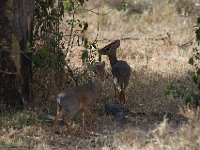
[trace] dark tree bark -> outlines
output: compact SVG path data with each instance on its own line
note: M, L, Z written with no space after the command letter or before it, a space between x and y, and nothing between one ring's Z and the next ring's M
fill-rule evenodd
M6 106L17 107L22 107L24 103L29 103L32 101L31 78L32 80L31 61L31 53L27 49L27 43L31 44L32 40L33 25L34 7L34 0L0 0L0 100L1 104L5 104Z

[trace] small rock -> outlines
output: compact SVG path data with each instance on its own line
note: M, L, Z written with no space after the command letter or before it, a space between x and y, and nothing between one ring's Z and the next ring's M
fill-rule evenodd
M119 112L115 114L114 117L114 121L117 121L115 122L122 124L120 125L125 124L127 123L127 119L123 112Z
M105 105L105 108L106 114L115 115L115 114L120 112L123 113L129 112L129 110L126 106L119 104L111 102L107 102Z

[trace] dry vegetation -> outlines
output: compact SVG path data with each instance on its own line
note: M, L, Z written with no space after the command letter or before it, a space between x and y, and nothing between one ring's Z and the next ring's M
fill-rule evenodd
M200 146L200 129L199 112L195 113L191 110L187 109L183 109L183 100L170 97L164 96L164 92L169 82L176 84L182 82L189 86L192 86L188 79L191 69L188 61L192 48L195 44L194 26L195 20L195 14L177 13L176 2L160 1L153 1L148 9L139 14L129 14L128 11L120 11L114 10L107 15L99 16L91 12L80 13L78 17L86 20L89 24L89 32L85 35L91 40L95 39L97 34L99 39L98 46L100 48L110 42L109 40L121 39L121 46L118 50L118 57L127 61L132 66L132 75L129 87L127 91L128 106L133 113L127 115L128 123L122 126L113 121L112 116L107 116L104 112L104 102L115 100L114 96L113 85L111 76L106 80L103 91L98 104L95 108L95 123L94 131L81 136L78 133L81 120L77 118L73 127L76 130L74 135L65 134L65 133L57 135L55 143L51 143L50 136L52 127L50 123L46 121L46 116L49 112L44 113L41 109L31 110L25 110L12 116L6 114L1 116L0 121L0 149L97 149L105 150L110 149L127 149L146 149L159 150L170 149L179 150L186 149L197 150ZM71 62L73 66L81 67L79 56L80 55L76 52ZM108 12L112 8L113 4L111 2L110 6L106 5L102 5L98 11L102 14ZM86 8L92 8L97 4L106 2L104 1L89 1ZM107 62L107 71L110 75L110 66L106 57L102 58ZM193 45L186 44L189 40L193 41ZM62 131L66 129L61 127Z

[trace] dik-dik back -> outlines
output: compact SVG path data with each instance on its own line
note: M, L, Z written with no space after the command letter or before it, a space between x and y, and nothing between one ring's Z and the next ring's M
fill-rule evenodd
M57 115L55 118L53 131L55 130L55 126L59 118L65 118L65 123L67 123L69 119L71 119L80 111L84 112L83 113L83 128L85 128L85 119L84 115L85 113L89 115L91 120L90 121L92 124L93 120L93 115L90 109L93 104L95 104L98 94L101 89L101 85L104 79L105 72L104 67L105 69L105 64L103 61L102 63L94 66L89 66L89 69L93 71L95 73L95 77L92 81L87 84L80 86L72 88L68 88L59 93L57 97Z
M99 65L95 65L94 67L90 67L91 70L94 71L95 75L95 78L90 82L89 83L78 87L70 88L64 90L58 94L57 99L58 108L57 113L63 107L69 111L78 110L76 109L81 109L82 107L91 105L95 103L100 89L101 89L101 82L103 81L105 72L104 67L105 67L105 63L103 61L103 63Z
M78 87L73 88L69 88L64 90L58 94L57 99L57 115L61 109L61 108L65 108L69 112L78 110L83 109L84 106L86 106L92 105L96 102L97 94L98 89L96 88L94 83L88 83L87 85L83 85ZM101 86L100 84L99 86Z

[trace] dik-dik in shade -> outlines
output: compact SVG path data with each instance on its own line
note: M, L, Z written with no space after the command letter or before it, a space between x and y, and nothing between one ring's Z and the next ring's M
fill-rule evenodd
M126 61L120 60L117 59L116 55L116 51L117 49L120 45L120 40L115 40L115 41L111 43L103 48L99 50L99 54L102 55L107 55L110 61L110 64L112 68L112 73L114 81L115 84L117 89L120 91L119 96L119 102L120 104L124 104L126 103L125 92L125 91L128 86L130 78L131 72L131 68Z
M83 129L81 130L85 130L85 115L89 116L90 120L90 126L92 130L93 119L94 120L93 114L91 109L94 104L96 103L98 96L99 93L102 88L102 83L104 79L105 73L105 63L103 62L101 63L93 66L89 66L89 69L93 71L95 75L94 79L90 82L81 86L70 88L65 89L58 94L57 99L57 114L55 118L53 126L53 131L55 135L57 120L64 117L64 121L68 128L68 122L69 120L74 118L78 112L82 111L83 123Z

